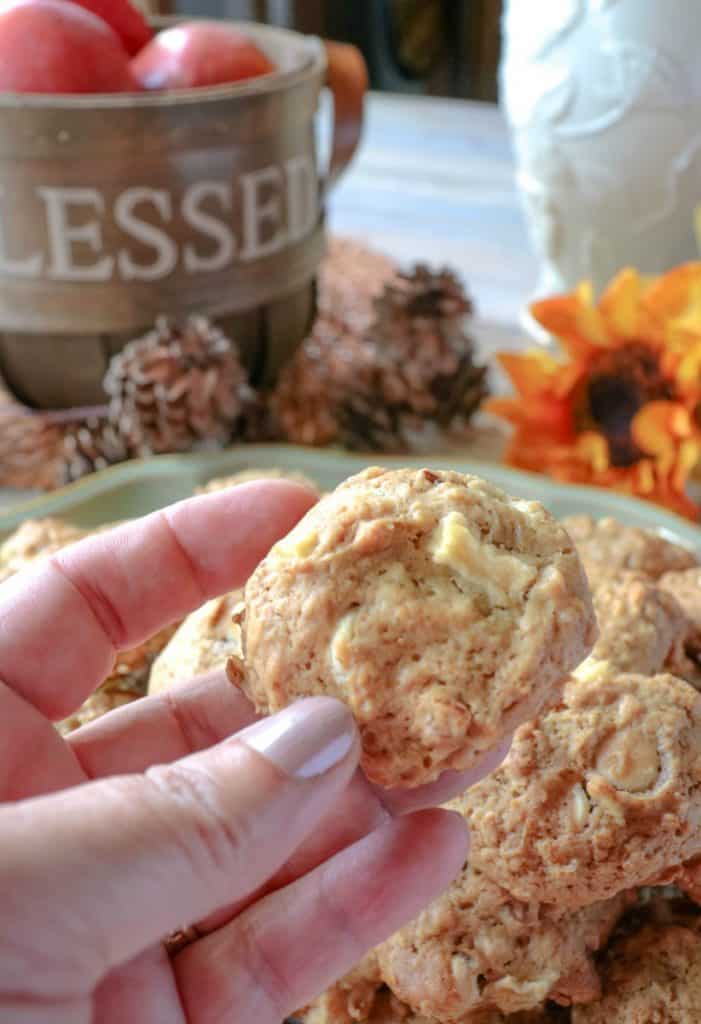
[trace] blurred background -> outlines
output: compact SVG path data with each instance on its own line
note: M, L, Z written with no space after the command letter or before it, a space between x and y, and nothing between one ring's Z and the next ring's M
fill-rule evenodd
M156 13L183 13L191 16L244 18L296 29L355 44L362 50L369 67L372 88L377 90L496 101L501 0L333 0L142 0L141 6Z

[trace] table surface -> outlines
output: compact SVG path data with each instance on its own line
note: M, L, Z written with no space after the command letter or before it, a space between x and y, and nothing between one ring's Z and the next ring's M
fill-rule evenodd
M507 127L501 112L493 104L373 93L368 97L366 126L362 146L349 170L329 197L329 227L332 232L352 236L382 249L401 262L425 261L436 266L449 265L463 276L480 317L479 339L482 356L488 348L518 346L522 336L517 322L535 286L537 267L529 242L514 180L514 168ZM26 497L28 493L0 488L0 503L8 504Z
M448 264L463 275L482 318L514 326L535 289L538 268L528 237L515 183L514 166L507 126L501 111L492 104L372 93L368 100L365 139L353 164L329 198L330 231L352 235L384 249L399 260Z

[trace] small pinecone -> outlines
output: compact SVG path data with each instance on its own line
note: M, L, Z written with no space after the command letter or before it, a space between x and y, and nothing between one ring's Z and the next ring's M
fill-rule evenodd
M360 379L366 379L372 372L369 354L361 337L325 315L320 315L310 335L300 347L292 360L282 371L276 388L270 399L271 410L287 440L298 444L323 446L338 440L340 430L339 411L347 395L357 387Z
M186 451L199 442L225 444L239 435L247 413L255 404L255 396L248 384L235 345L204 317L190 317L181 329L164 318L158 320L154 330L127 345L112 361L105 379L105 387L110 397L110 419L124 439L131 455Z
M456 276L446 269L435 273L423 265L417 265L412 272L399 274L385 289L375 303L376 318L367 335L368 341L374 345L380 370L377 382L381 396L387 406L397 407L407 416L417 421L430 420L445 428L456 419L468 420L486 395L486 367L475 365L473 341L465 332L465 318L472 313L472 304Z
M50 490L58 486L61 476L63 429L60 425L50 422L41 414L16 403L6 392L0 392L0 486L22 489L35 489Z
M411 273L395 275L375 301L375 321L361 334L328 315L319 318L314 330L282 375L272 403L286 437L298 443L322 445L334 442L358 450L403 451L411 446L410 435L431 423L443 427L469 419L486 394L486 369L473 364L473 341L464 333L464 319L473 309L458 280L448 271L434 273L419 265Z
M333 236L329 241L327 254L320 268L318 278L318 307L320 316L343 323L349 329L356 333L362 333L371 323L374 317L373 304L384 288L398 273L398 266L392 259L383 253L353 239Z
M61 475L60 483L65 484L129 458L129 450L124 440L115 426L106 419L89 418L79 423L67 426L63 441Z

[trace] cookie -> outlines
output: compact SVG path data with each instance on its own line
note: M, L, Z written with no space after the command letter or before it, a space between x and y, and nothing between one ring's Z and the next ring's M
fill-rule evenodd
M694 663L686 663L685 642L689 629L688 620L675 598L650 580L632 572L623 571L601 578L592 587L593 603L599 627L599 636L591 655L592 659L608 662L614 670L652 676L666 669L672 673L684 677L695 672Z
M697 567L678 572L669 572L660 577L659 586L674 597L684 612L688 625L684 643L686 657L696 668L701 677L701 567Z
M148 685L148 694L158 694L218 668L224 669L229 657L241 656L240 627L233 620L234 611L240 605L243 594L240 589L223 596L211 600L187 617L181 624L170 641L155 660L151 669Z
M632 898L628 893L570 914L562 908L517 900L470 862L449 889L411 923L378 948L381 974L396 996L416 1012L449 1024L457 1024L479 1010L508 1014L536 1010L549 998L566 1004L595 1000L600 994L600 985L592 954L604 944Z
M683 570L698 564L698 555L689 549L642 528L628 526L610 517L594 520L589 515L563 517L562 523L569 533L584 561L606 567L608 571L623 569L637 571L653 579L657 579L666 572Z
M86 536L89 532L57 518L28 519L0 544L0 581L9 577L20 571L42 556L52 554L64 547Z
M372 1001L372 1005L368 1012L360 1015L347 1016L343 1009L339 1012L332 999L326 1002L326 996L316 1002L304 1013L295 1017L299 1024L440 1024L436 1020L413 1012L409 1007L396 998L386 986L380 986ZM498 1011L480 1011L468 1014L458 1024L557 1024L564 1021L555 1010L551 1012L545 1009L505 1016Z
M198 495L207 494L229 489L240 484L266 479L281 479L300 484L319 494L318 485L308 477L298 472L278 469L247 469L228 476L211 479L205 484L197 488L194 493Z
M565 688L562 705L517 730L509 756L499 770L459 798L472 831L471 857L476 864L521 900L533 899L571 910L610 897L629 887L654 883L670 869L701 852L701 698L690 685L671 676L622 675L603 663L589 665L588 679L583 674Z
M470 768L505 735L558 697L564 677L591 650L596 630L591 599L582 567L566 532L539 503L515 500L484 480L451 472L370 468L345 482L335 492L322 498L286 538L274 546L246 584L243 632L247 692L260 712L275 712L298 698L323 692L348 703L361 729L363 768L372 781L387 786L414 786L436 779L444 770Z
M390 1011L386 989L381 978L378 961L375 953L371 952L351 971L304 1009L295 1014L295 1019L305 1024L354 1024L364 1022L379 1024L379 1014L387 1017Z
M58 731L65 736L79 728L101 717L111 711L133 702L143 695L136 690L124 685L120 686L120 680L111 678L107 682L88 698L76 712L56 724Z
M701 932L698 927L669 926L659 928L650 926L614 944L602 963L603 995L598 1002L586 1007L574 1007L571 1024L659 1024L698 1024L701 1019Z

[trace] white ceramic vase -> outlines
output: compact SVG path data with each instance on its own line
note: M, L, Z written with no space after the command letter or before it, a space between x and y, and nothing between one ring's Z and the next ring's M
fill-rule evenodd
M512 128L520 186L534 243L542 263L538 294L572 287L580 278L590 277L599 289L621 267L632 264L645 272L658 272L699 255L695 227L701 202L701 2L695 0L506 0L503 25L505 45L501 71L501 99Z

